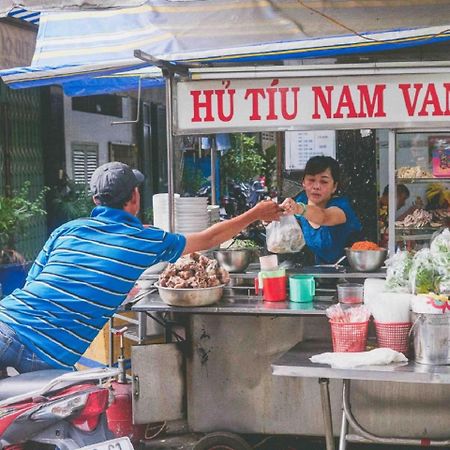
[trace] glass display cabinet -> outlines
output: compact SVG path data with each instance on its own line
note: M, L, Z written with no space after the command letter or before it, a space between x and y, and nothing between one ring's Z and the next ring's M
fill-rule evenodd
M416 250L429 245L433 235L449 225L450 221L450 131L428 131L421 131L395 132L394 146L390 143L390 150L389 179L395 181L389 185L395 185L396 189L389 191L389 209L388 213L389 247L391 251L398 248Z

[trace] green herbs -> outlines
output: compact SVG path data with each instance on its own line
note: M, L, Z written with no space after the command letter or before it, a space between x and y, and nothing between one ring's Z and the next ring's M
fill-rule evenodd
M237 250L240 249L258 249L259 247L253 240L247 239L235 239L230 245L228 240L228 243L224 243L221 247L223 249Z

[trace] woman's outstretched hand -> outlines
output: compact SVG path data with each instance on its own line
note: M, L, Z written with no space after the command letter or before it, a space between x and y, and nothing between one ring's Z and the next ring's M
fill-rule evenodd
M278 221L283 213L283 208L272 200L265 200L260 202L252 208L254 212L257 219L265 222Z
M285 216L286 215L292 215L298 213L297 208L298 206L296 202L291 198L286 198L281 205L281 207L284 211Z

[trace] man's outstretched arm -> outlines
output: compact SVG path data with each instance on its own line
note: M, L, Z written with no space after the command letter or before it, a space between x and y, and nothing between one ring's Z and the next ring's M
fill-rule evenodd
M186 246L182 254L191 253L197 251L206 250L216 246L232 238L253 222L260 220L270 222L279 219L283 211L280 206L271 200L263 201L244 213L236 217L216 224L203 231L186 235Z

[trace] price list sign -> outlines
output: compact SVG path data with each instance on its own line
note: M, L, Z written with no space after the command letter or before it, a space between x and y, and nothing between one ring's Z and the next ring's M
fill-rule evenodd
M308 160L314 156L321 155L335 157L335 130L323 130L319 131L289 131L285 132L285 170L303 170Z

